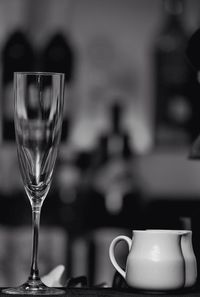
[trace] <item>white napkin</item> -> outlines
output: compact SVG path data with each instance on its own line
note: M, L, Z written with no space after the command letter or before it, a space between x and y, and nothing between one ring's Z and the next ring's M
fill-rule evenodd
M43 280L44 284L50 287L61 287L63 286L61 281L62 279L63 274L65 270L65 266L63 265L58 265L47 274L46 275L42 277L42 282Z

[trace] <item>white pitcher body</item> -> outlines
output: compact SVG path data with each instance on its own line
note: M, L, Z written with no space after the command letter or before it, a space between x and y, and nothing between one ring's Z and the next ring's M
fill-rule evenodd
M184 260L181 248L181 234L176 233L164 232L155 230L150 232L142 230L133 231L133 236L132 240L125 236L119 236L112 241L109 252L111 261L116 269L124 278L129 286L139 289L146 290L156 290L161 291L172 290L176 290L184 287L185 279L185 267ZM117 264L114 254L114 249L117 243L122 240L125 240L129 247L129 252L126 265L126 272Z

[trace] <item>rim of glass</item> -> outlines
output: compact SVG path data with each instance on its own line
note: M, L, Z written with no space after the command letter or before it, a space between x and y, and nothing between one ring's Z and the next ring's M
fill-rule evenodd
M64 73L54 72L47 71L49 72L41 71L18 71L14 72L14 75L18 75L16 74L23 75L33 75L38 76L36 75L47 76L60 75L64 76Z

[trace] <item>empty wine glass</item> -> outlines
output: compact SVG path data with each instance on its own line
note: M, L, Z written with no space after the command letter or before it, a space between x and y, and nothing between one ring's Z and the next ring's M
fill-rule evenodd
M60 289L47 287L41 281L37 262L38 254L39 225L40 221L40 216L42 205L51 185L52 176L58 150L60 139L63 113L64 97L64 74L58 73L32 72L16 72L14 75L14 116L16 140L18 157L20 170L25 190L30 202L32 209L33 240L32 255L32 260L30 274L27 281L22 285L18 287L4 289L3 292L9 294L58 294L65 292Z

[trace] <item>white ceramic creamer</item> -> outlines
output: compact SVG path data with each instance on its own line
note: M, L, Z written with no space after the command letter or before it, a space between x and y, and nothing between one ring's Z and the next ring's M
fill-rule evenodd
M183 288L185 285L185 262L182 251L181 244L181 240L182 236L181 232L174 232L159 230L133 230L133 234L132 239L123 235L118 236L110 243L109 253L110 259L113 265L126 281L129 286L137 289L159 291L175 290ZM115 246L121 241L125 241L128 245L129 251L126 264L126 269L124 270L119 266L115 257Z

